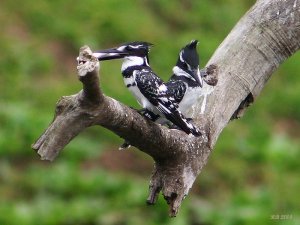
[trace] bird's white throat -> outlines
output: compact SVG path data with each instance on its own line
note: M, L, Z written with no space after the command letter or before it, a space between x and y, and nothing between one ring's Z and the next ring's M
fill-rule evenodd
M121 72L125 71L128 67L135 66L140 66L144 64L144 58L137 56L126 56L124 59L121 69Z
M187 77L187 78L196 82L195 78L194 78L188 73L181 69L180 67L176 66L174 67L173 68L173 74L177 76L182 76Z

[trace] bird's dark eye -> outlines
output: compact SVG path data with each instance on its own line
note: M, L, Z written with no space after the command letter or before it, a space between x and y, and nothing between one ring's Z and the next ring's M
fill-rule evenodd
M184 68L188 68L188 63L187 65L186 61L181 62L183 63Z

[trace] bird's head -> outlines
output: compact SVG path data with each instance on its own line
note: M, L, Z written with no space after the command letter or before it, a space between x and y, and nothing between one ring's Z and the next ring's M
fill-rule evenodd
M151 43L140 41L134 41L136 42L132 42L121 44L121 45L114 48L107 49L94 52L93 55L98 58L99 61L114 59L124 58L126 57L135 56L144 58L144 57L148 58L148 55L150 48L152 45Z
M197 47L198 41L196 40L192 40L191 42L181 49L176 65L173 69L174 74L178 76L183 76L187 77L187 78L197 82L202 88L203 84L203 80L200 73L199 62L199 56L197 52Z

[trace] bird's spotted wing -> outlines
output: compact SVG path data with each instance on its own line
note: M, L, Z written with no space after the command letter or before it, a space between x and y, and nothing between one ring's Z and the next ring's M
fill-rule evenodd
M167 119L187 133L191 133L197 136L201 134L196 127L187 121L187 120L181 113L178 109L178 105L175 100L174 96L168 90L168 88L160 78L150 70L141 70L136 73L136 82L139 89L144 96L148 99L151 104L156 107L158 111L162 113Z
M191 123L186 119L178 109L178 107L176 103L175 104L171 101L165 99L165 98L161 98L158 100L158 104L157 108L160 112L164 114L166 118L181 129L188 134L192 133L193 135L198 136L201 134L199 130Z
M182 100L186 91L187 88L183 81L179 80L171 80L168 82L164 84L167 86L167 95L169 96L173 96L176 103L179 104Z
M158 102L158 98L165 95L165 90L164 90L162 85L164 85L163 81L150 69L146 68L135 72L136 76L135 80L138 88L143 95L155 106L157 106Z

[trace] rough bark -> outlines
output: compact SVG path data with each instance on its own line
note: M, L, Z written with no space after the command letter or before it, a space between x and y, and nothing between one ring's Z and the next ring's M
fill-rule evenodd
M298 50L300 45L300 1L296 0L259 0L238 23L216 51L207 65L215 65L217 69L211 72L205 81L214 81L217 75L219 80L217 85L208 97L205 113L201 114L201 102L195 105L192 112L196 125L202 130L203 135L197 138L178 130L172 130L149 121L134 110L103 94L100 89L98 76L99 62L91 56L91 52L88 47L81 48L79 57L87 63L78 66L79 79L83 84L83 90L72 96L62 97L57 104L54 120L43 134L31 147L36 150L42 159L53 160L62 149L79 133L87 127L95 125L100 125L107 128L128 141L142 151L152 156L155 162L154 170L150 181L149 196L147 200L148 204L154 204L161 190L170 208L170 216L176 216L181 203L205 164L221 132L231 119L239 118L245 110L257 97L267 81L280 64Z

